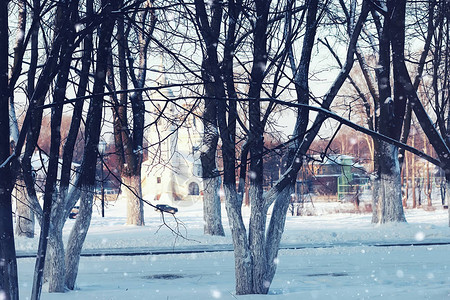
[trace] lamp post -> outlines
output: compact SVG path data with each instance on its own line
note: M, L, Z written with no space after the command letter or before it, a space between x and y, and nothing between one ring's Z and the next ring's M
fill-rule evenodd
M104 211L105 204L104 206L104 187L103 168L103 158L106 148L106 143L104 140L100 140L98 146L98 148L101 160L101 213L103 218L105 214Z

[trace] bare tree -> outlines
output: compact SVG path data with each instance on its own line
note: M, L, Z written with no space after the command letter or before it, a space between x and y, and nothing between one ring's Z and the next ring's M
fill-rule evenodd
M65 286L70 289L74 288L76 279L78 272L79 259L82 247L89 225L92 212L92 200L80 202L81 211L70 234L65 255ZM71 178L70 177L70 171L73 152L75 145L77 136L82 119L83 101L76 101L74 108L70 128L66 142L64 146L62 171L61 186L63 197L68 197ZM89 72L92 64L93 42L93 33L88 33L83 41L83 52L78 85L77 98L85 96L88 87L89 77ZM71 195L66 204L66 210L65 215L70 210L78 199L75 195ZM86 1L86 17L92 17L94 8L92 0ZM71 191L72 194L77 192Z
M361 89L360 82L350 77L349 80L363 103L367 118L369 128L377 130L382 134L406 143L411 120L411 106L406 104L406 93L402 84L402 78L399 72L398 64L405 60L405 27L406 3L387 1L385 6L380 0L372 9L372 21L377 31L379 42L375 44L375 35L373 31L365 30L365 38L362 42L369 42L367 49L374 51L371 55L379 58L375 70L377 85L372 78L371 67L367 59L370 55L363 53L361 47L357 48L357 57L366 87ZM400 170L396 166L402 166L405 149L399 151L382 141L374 139L374 166L376 174L373 184L373 222L405 221L403 210L400 206L401 193ZM417 74L414 86L417 89L435 27L434 22L427 22L427 34L424 45L424 49L418 62ZM431 1L428 5L428 13L431 18L433 14L435 3ZM363 90L369 91L364 94ZM373 104L369 103L372 98ZM347 16L351 15L346 11Z
M404 59L403 53L404 47L404 35L405 9L406 1L395 3L392 1L387 1L387 12L384 16L383 26L378 26L379 38L379 67L376 71L378 84L380 113L378 121L378 130L382 134L399 140L402 128L402 123L406 106L406 98L402 89L398 83L398 71L394 66L394 95L392 96L390 80L390 66L391 62L390 55L390 49L392 44L393 54L393 60L397 61ZM380 181L374 187L380 189L374 193L375 197L373 209L377 212L376 219L374 221L382 223L396 221L406 221L404 216L401 198L400 169L398 161L398 148L392 145L381 142L378 145L377 157L378 167L376 181Z
M78 2L74 1L58 7L56 23L60 26L60 32L55 38L52 51L56 51L55 55L59 57L60 61L55 83L56 88L53 93L53 102L51 120L51 141L45 185L43 211L43 216L41 222L41 231L38 251L39 255L36 261L35 274L33 284L32 299L39 299L42 283L43 271L48 250L49 254L46 269L48 274L47 278L49 282L49 291L54 292L64 292L64 249L62 237L62 228L65 222L64 205L59 205L57 182L60 156L61 132L61 123L63 111L63 104L65 97L76 34L75 27L78 17Z
M445 1L433 1L436 5L436 9L428 14L429 22L428 28L436 28L433 31L434 34L426 37L430 40L430 54L427 58L432 58L423 64L424 74L423 78L421 82L423 88L421 93L427 104L431 104L432 110L435 117L438 130L447 146L450 146L450 124L449 120L450 106L449 80L450 76L450 67L449 63L450 51L448 43L449 41L449 18L450 4ZM414 83L416 88L417 77ZM450 225L450 213L449 215L449 227ZM449 203L448 197L447 204Z
M77 200L77 193L82 189L78 186L74 193L68 193L69 181L73 173L72 166L74 145L79 130L82 104L77 104L74 111L72 126L64 147L61 179L58 174L60 160L61 124L66 91L69 82L68 78L72 62L73 53L85 35L93 30L97 24L103 21L110 24L110 36L114 22L113 18L109 17L111 13L111 6L106 4L106 9L101 11L97 20L91 15L84 18L85 29L77 32L79 18L78 11L78 1L73 1L56 6L55 34L35 88L34 79L29 80L30 102L12 158L17 158L27 135L27 143L22 164L29 193L35 193L31 162L31 157L39 138L43 109L51 108L52 112L51 127L51 142L47 165L43 166L47 169L44 190L44 205L41 209L36 197L30 197L33 202L33 208L37 212L41 225L41 234L32 295L33 300L40 298L44 265L50 291L64 291L64 247L62 241L62 228L71 208ZM79 96L85 94L92 50L87 50L84 59L84 79L80 81ZM56 76L54 83L55 87L52 94L53 103L49 105L43 105L50 86ZM33 54L30 72L34 72L36 66ZM104 79L107 70L99 70L100 79ZM87 227L82 228L79 232L87 232ZM108 37L107 42L103 41L102 47L109 43ZM33 25L38 22L33 22L30 32L33 32ZM36 15L41 10L36 8ZM49 252L47 257L47 242ZM71 257L76 260L80 257ZM45 264L46 257L49 263ZM101 93L97 86L97 92ZM94 157L90 151L90 157ZM52 12L51 7L48 11Z
M283 73L279 59L287 54L290 47L283 44L279 53L271 47L275 34L269 37L269 33L276 32L278 18L285 15L279 11L280 7L290 7L283 4L266 1L257 1L249 6L239 1L229 1L226 6L218 2L227 13L226 37L223 48L223 62L219 62L218 43L213 37L211 25L218 20L208 20L208 13L203 2L195 1L198 26L206 49L207 62L211 64L208 84L214 84L215 97L218 101L218 124L222 144L223 168L223 183L226 200L226 206L230 224L235 252L236 290L237 294L267 293L276 269L278 247L284 227L284 223L289 203L290 188L303 161L302 159L325 118L320 115L295 152L286 171L270 191L263 197L262 189L263 159L264 150L263 135L268 116L272 111L275 100L270 100L268 106L263 105L261 94L267 94L265 87L268 77L268 70L275 69L274 74ZM249 145L251 215L248 233L244 224L241 213L242 197L239 193L241 189L236 186L236 126L238 122L246 136ZM352 67L355 43L368 12L368 3L364 1L362 13L356 25L350 44L346 62L342 71L326 96L322 105L328 108ZM247 129L237 113L238 99L235 87L233 63L234 56L248 73L247 92L241 92L248 102L249 116ZM243 47L252 53L250 70L246 70L236 53L240 40L251 35L251 41ZM317 20L315 16L314 5L293 8L297 12L311 9L306 26L311 32L304 45L309 45L309 38L314 39L314 29ZM240 184L246 167L247 152L242 150L241 157ZM268 207L274 205L268 228L266 229L266 215ZM304 48L303 63L307 64L310 49ZM298 81L299 92L308 94L303 88ZM302 65L303 71L308 72L307 65ZM299 99L304 105L308 98ZM216 65L224 65L219 70ZM305 124L305 120L301 119L301 124ZM269 19L269 14L274 17Z
M211 75L213 72L212 68L215 62L211 62L215 57L210 57L208 51L203 51L202 75L204 83L204 91L205 95L203 116L203 138L200 158L202 166L202 174L204 189L203 201L204 225L204 233L212 235L225 235L221 219L221 206L219 192L221 183L218 169L216 163L216 154L219 137L217 118L218 101L215 97L215 87L213 83L214 79ZM220 28L222 24L222 7L217 1L213 1L211 7L212 14L210 22L206 20L209 24L203 24L209 28L210 39L218 43L220 34ZM232 19L231 24L237 21ZM235 19L235 16L230 17Z
M111 13L121 6L121 0L117 1L102 1L103 7L102 13L103 19L100 28L100 32L98 40L97 55L95 70L94 85L92 91L93 95L90 104L86 122L86 144L80 171L80 179L76 187L81 191L80 200L80 212L70 236L66 258L69 266L75 269L68 272L65 282L70 289L74 288L80 256L82 246L88 231L92 214L92 207L96 184L95 178L98 153L98 146L101 132L102 110L104 98L103 94L106 83L106 77L108 66L108 58L110 51L111 40L116 19Z
M217 101L214 97L214 85L209 83L210 79L206 77L211 74L211 70L207 70L209 63L205 62L204 67L205 95L203 117L203 138L200 158L202 165L202 176L204 189L203 200L204 228L204 234L225 236L221 218L221 203L219 193L221 182L219 173L216 162L216 156L219 134L217 124ZM221 6L216 5L219 11Z
M144 217L141 182L141 168L143 157L143 149L145 106L143 96L143 89L146 82L148 51L156 20L151 2L145 2L141 5L136 6L135 11L131 13L131 17L126 24L124 16L119 16L116 36L117 42L117 56L119 79L119 86L121 90L127 90L129 80L133 85L135 90L129 98L127 92L112 98L115 103L113 107L114 121L114 134L116 153L118 157L123 186L121 190L127 201L127 224L140 226L144 225ZM114 88L114 66L110 63L109 78L109 84ZM137 51L133 50L133 45L137 46Z
M11 175L10 166L7 160L10 155L10 148L9 135L10 131L9 122L9 100L8 63L9 45L8 41L9 37L8 28L8 1L2 1L0 4L0 38L2 42L0 46L0 160L1 164L0 169L0 259L2 263L0 265L0 296L9 300L15 300L19 299L18 286L17 267L14 240L12 213L11 192L12 187L10 179Z
M34 237L34 213L28 200L25 186L18 162L16 161L13 167L14 172L17 173L18 181L15 187L16 217L16 226L15 233L19 236ZM18 15L18 20L16 36L16 40L14 48L14 62L12 68L11 67L10 84L14 85L17 78L16 73L22 69L23 55L25 44L26 21L27 7L25 1L20 1L17 3ZM10 124L11 140L14 145L17 144L19 136L19 129L15 106L14 92L10 92L10 106L9 110L10 118Z

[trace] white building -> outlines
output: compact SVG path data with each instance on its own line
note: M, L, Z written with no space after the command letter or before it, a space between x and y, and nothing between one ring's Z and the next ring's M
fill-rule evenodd
M147 108L152 116L145 132L144 136L148 144L148 158L142 163L142 189L144 198L166 204L176 202L179 206L181 201L197 201L202 199L202 192L201 165L199 157L203 126L200 118L189 112L195 109L194 104L187 100L169 101L175 98L173 91L169 88L163 88L151 96L152 101ZM168 83L162 67L161 74L157 82L165 87Z

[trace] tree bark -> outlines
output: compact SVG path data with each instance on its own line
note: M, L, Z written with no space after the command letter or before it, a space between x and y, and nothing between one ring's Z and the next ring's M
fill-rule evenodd
M80 206L78 215L76 219L75 224L70 233L65 256L65 286L72 291L75 287L82 247L86 238L92 215L92 208L95 190L92 187L87 190L83 190L80 200Z
M33 179L33 172L31 164L31 158L33 154L35 141L36 141L38 122L34 121L35 117L39 115L39 112L31 112L33 121L31 122L33 128L30 129L31 137L27 139L27 143L24 156L22 160L22 170L17 171L19 172L23 178L24 184L26 188L27 200L30 205L32 213L39 218L42 214L42 210L38 201L35 189L35 183ZM31 30L30 60L27 75L27 90L28 98L30 99L34 97L35 87L35 81L38 58L38 44L39 26L36 25L39 23L40 0L33 0L33 5L31 12L33 22Z
M404 186L403 205L406 209L407 208L409 195L409 183L411 170L410 169L410 162L409 160L410 154L409 154L405 152L404 163L405 163L404 168Z
M69 5L62 5L57 8L57 14L56 25L59 30L58 34L55 38L52 52L55 57L50 61L57 62L53 59L59 58L61 63L60 68L48 70L58 74L53 100L55 105L52 107L51 124L51 141L44 195L43 212L38 250L38 255L36 259L31 299L40 299L44 268L47 254L47 248L49 240L53 238L51 248L53 246L58 247L58 238L55 236L50 237L49 234L54 228L51 223L52 217L52 205L57 199L57 185L61 136L61 132L60 128L63 110L63 104L71 59L71 51L69 51L69 46L75 37L73 36L74 28L69 24L74 24ZM49 278L53 292L64 292L64 279ZM51 266L47 266L50 278L54 275L58 276L58 271L51 269ZM46 96L44 92L49 87L42 86L42 97ZM59 250L55 250L50 254L60 255ZM60 256L53 258L60 261ZM43 109L39 109L41 117ZM56 283L59 279L62 284ZM39 123L42 120L34 120ZM52 63L51 67L56 67Z
M424 188L425 193L427 197L427 206L430 207L432 206L432 200L431 196L432 192L432 181L430 169L430 163L428 162L426 162L425 172L426 174L426 182L424 182L425 187ZM424 153L427 154L428 150L427 152L428 147L426 143L425 145L424 148Z
M218 192L221 188L221 184L220 175L212 178L203 178L203 194L204 234L221 236L225 236L221 218L221 206L220 197Z
M34 237L34 214L31 203L29 201L24 186L26 186L21 177L20 164L14 163L12 166L12 178L18 177L18 181L15 187L16 213L16 228L15 233L17 236ZM24 0L18 2L19 9L18 16L18 27L15 46L14 49L14 62L11 69L10 82L10 86L15 86L15 75L21 72L22 68L24 47L24 41L26 25L26 19L27 7ZM14 105L14 93L10 92L10 104L9 108L11 140L14 142L14 148L17 143L19 136L19 131L16 113Z
M123 195L127 201L127 220L126 224L129 225L144 226L145 224L143 216L144 216L142 199L141 180L141 176L133 175L129 176L126 174L122 176L122 181L124 186L122 191Z
M253 260L249 247L249 244L244 223L243 222L241 211L241 204L237 196L235 183L224 182L223 186L226 199L227 199L226 206L229 221L232 234L235 264L235 278L236 294L240 295L253 294L252 266Z
M207 56L203 61L202 75L204 82L205 95L203 117L203 131L202 144L200 158L202 166L203 194L203 201L204 229L204 234L223 236L225 235L221 218L221 206L219 192L221 183L220 180L220 175L217 169L216 160L216 154L219 135L217 124L217 101L214 97L214 88L211 66Z
M62 231L67 215L66 209L65 188L61 183L58 172L59 168L61 139L61 124L63 112L63 104L65 97L68 81L70 67L72 60L72 53L71 46L74 42L75 38L75 25L78 15L78 2L74 1L69 4L63 6L58 11L61 15L57 21L62 27L59 36L61 40L59 72L55 83L56 87L53 94L53 101L55 105L52 108L51 123L51 140L49 160L45 186L44 199L44 216L51 212L48 220L45 216L42 222L42 229L40 238L48 239L48 247L44 241L39 243L42 248L38 249L45 259L45 268L44 279L49 282L49 292L57 292L62 293L65 291L64 284L64 275L65 271L64 260L64 245L62 239ZM70 178L70 168L62 171L67 172L66 177ZM44 262L37 258L37 266L40 266ZM39 283L40 279L36 277L36 283ZM33 291L37 291L37 287L33 286ZM37 276L41 276L41 273L36 272ZM43 248L47 246L47 251ZM63 195L59 194L63 191Z
M406 222L404 215L401 194L401 187L400 168L398 160L398 147L388 144L384 142L380 142L380 170L381 176L380 187L379 208L380 214L378 217L378 223L397 222Z
M75 285L82 246L89 228L92 212L93 197L95 189L95 179L98 154L98 145L100 140L104 88L106 81L106 76L108 68L108 60L110 53L111 39L116 17L111 12L119 8L119 1L112 1L102 0L103 13L105 17L100 27L100 32L98 40L97 55L95 70L93 90L93 96L89 108L86 123L86 140L84 153L80 171L80 180L75 187L82 191L79 216L71 232L67 249L66 258L67 268L71 267L71 271L67 272L67 278L65 282L69 288L73 289Z
M14 189L16 196L16 223L15 234L18 236L22 236L30 238L34 238L34 232L35 222L34 212L32 208L32 203L28 200L28 196L26 190L24 181L19 178Z
M446 199L448 214L449 219L448 217L449 222L448 223L450 228L450 176L446 176L446 183L445 181L446 187Z
M214 84L214 96L218 100L217 117L220 137L222 141L223 171L223 185L226 201L226 208L231 230L234 252L235 263L236 291L237 294L249 294L253 292L252 281L252 257L250 252L246 229L241 215L242 198L237 195L236 188L235 167L236 151L235 147L236 137L236 121L237 117L236 104L234 100L229 101L228 108L225 99L225 84L218 65L217 44L212 33L212 28L207 19L207 15L204 1L195 0L197 21L200 27L202 36L205 43L209 66L210 74ZM229 21L231 28L236 20L239 10L234 1L230 1L229 5L231 16ZM229 39L227 42L227 50L232 52L235 37L232 29L230 29ZM218 28L220 28L221 17L221 8L217 5L214 16L218 19L214 19L214 24L219 24ZM232 82L232 67L228 65L225 76L229 82ZM229 85L229 92L233 92L233 87Z
M2 262L0 265L0 290L6 300L18 300L19 296L16 257L14 241L11 198L10 165L7 164L0 168L0 259ZM1 1L0 6L0 39L2 42L0 44L0 165L10 156L10 146L9 135L10 131L9 124L9 96L8 75L8 40L9 36L8 31L8 1Z
M75 224L70 233L65 254L65 286L73 291L77 276L81 250L89 227L92 214L92 207L93 191L87 190L82 192L80 199L80 209ZM71 164L66 162L71 162L73 157L72 153L75 146L76 137L80 126L83 107L83 101L78 101L75 105L70 128L67 140L64 146L62 174L69 175ZM84 39L83 50L82 65L77 94L77 98L85 95L89 78L89 72L91 65L91 59L93 48L92 33L88 33ZM66 204L66 211L70 211L78 199L76 189L69 194L69 188L70 178L66 176L62 175L61 182L64 192L60 193L64 196ZM86 12L88 16L93 16L93 0L88 0L86 3Z
M411 172L411 177L412 185L411 183L412 189L412 208L416 208L417 204L416 197L416 181L415 177L416 173L415 157L414 154L411 158L412 171ZM412 136L412 145L414 148L415 137L416 136Z
M282 191L277 193L277 198L275 201L273 209L272 214L267 232L266 241L266 258L268 265L264 280L264 282L271 283L274 277L278 263L278 255L279 245L281 241L282 234L284 231L285 221L290 201L291 196L294 192L293 188L295 184L288 184Z
M127 224L132 225L144 226L144 214L142 198L141 177L141 165L143 157L143 139L145 107L142 96L142 92L136 91L128 98L126 94L119 95L119 104L114 110L114 129L116 150L118 151L121 163L122 192L128 202L127 207ZM135 73L135 67L132 59L128 58L128 71L131 76L134 87L137 89L144 87L146 76L146 72L147 52L149 41L153 31L155 20L152 15L149 31L144 33L144 28L140 28L138 40L139 52L139 66L137 76ZM128 86L126 59L129 54L128 43L129 29L125 31L124 17L119 15L117 29L119 72L119 82L121 90L126 90ZM144 25L150 8L146 3L144 9L139 15L139 22ZM128 112L127 112L128 100L131 105L132 115L132 126L128 121ZM113 68L111 64L111 73Z
M55 224L53 222L49 232L49 236L48 240L47 253L45 264L44 277L44 281L48 281L48 292L52 293L53 292L63 293L65 289L64 279L65 275L64 247L62 235L62 227L65 225L60 221Z
M406 107L406 97L403 85L399 82L401 74L397 65L404 60L404 39L405 1L387 1L388 12L384 18L384 23L381 29L380 42L379 69L377 69L377 75L380 100L379 132L394 139L399 140L401 133L404 115ZM380 141L378 154L379 160L377 176L381 183L373 186L381 189L373 194L378 198L375 212L379 213L378 217L373 217L373 221L380 223L393 222L405 222L402 202L400 168L398 158L398 147L388 144L384 141ZM394 96L391 95L390 72L390 46L392 45L394 72Z

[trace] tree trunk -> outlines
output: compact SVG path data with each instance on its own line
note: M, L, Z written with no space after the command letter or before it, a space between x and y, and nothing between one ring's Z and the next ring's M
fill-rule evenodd
M130 176L126 175L122 175L122 179L123 183L122 192L123 195L127 201L127 220L126 224L131 225L144 226L144 216L143 205L142 200L141 177L137 175L132 175Z
M52 224L49 233L47 252L47 258L45 262L44 281L48 283L48 293L64 293L65 289L64 279L65 277L64 247L62 236L62 228L64 224L60 224L63 222L52 222Z
M92 204L93 194L92 190L96 188L86 186L80 198L80 209L74 225L70 233L65 254L65 285L70 291L74 289L78 271L80 256L83 244L88 231L92 214ZM66 167L65 161L71 162L73 157L71 154L75 146L76 138L80 125L82 117L83 106L83 102L78 101L75 105L69 133L64 147L62 173L66 169L70 169L69 163ZM78 89L77 93L77 97L85 96L89 79L89 72L91 65L91 58L93 50L93 42L92 33L86 35L83 42L83 50L82 65ZM78 191L74 190L73 195L69 193L70 178L61 177L61 184L65 190L63 194L67 203L66 207L69 211L76 202L78 198ZM93 0L86 0L86 10L87 16L93 16Z
M266 294L271 282L264 282L266 268L265 235L267 215L266 216L267 209L264 204L263 193L263 180L264 132L265 124L261 109L261 103L260 101L262 86L264 80L268 55L267 50L268 37L266 32L268 27L268 20L270 1L255 1L256 19L253 35L254 40L253 45L253 50L252 69L250 75L249 89L248 93L249 103L248 109L249 121L248 141L250 146L250 182L249 195L251 210L248 232L250 251L252 258L252 293L257 294Z
M214 84L210 83L215 79L211 75L213 71L209 69L211 64L208 60L208 58L204 58L202 72L202 76L204 81L205 95L203 117L203 133L200 157L202 167L203 191L203 203L204 227L204 234L224 236L224 232L221 217L221 205L219 193L221 183L219 173L217 169L216 158L217 147L219 136L217 125L217 100L213 98L215 93L214 88Z
M432 190L432 180L430 172L430 163L428 162L427 161L425 170L426 174L426 180L424 183L424 190L427 197L427 206L430 207L432 206L432 200L431 196ZM424 152L426 154L428 153L427 148L428 150L428 147L425 143Z
M375 224L379 223L380 218L379 217L381 213L380 208L380 202L381 204L380 197L380 188L381 184L379 176L377 175L372 181L372 217L371 222Z
M49 292L57 292L61 293L65 291L65 276L64 245L62 241L62 231L69 211L75 203L77 199L68 196L68 190L71 183L72 172L73 152L80 124L83 102L79 101L75 105L70 130L64 145L63 162L61 167L58 193L55 197L57 202L52 207L51 226L49 237L48 253L45 265L45 279L49 284ZM91 45L88 36L85 40L84 52L82 62L82 72L79 83L79 88L77 92L77 96L83 96L86 89L91 50ZM55 94L54 99L60 98L64 96L67 82L67 78L59 84L62 76L58 76L58 90L60 94ZM68 69L69 60L71 54L68 51L65 58L68 62L63 65ZM72 6L72 13L77 13L76 6ZM61 70L65 69L62 66Z
M243 222L241 211L241 206L237 199L236 186L232 184L228 184L225 182L223 186L226 199L227 198L226 207L231 230L234 250L235 266L236 288L236 295L243 295L253 293L252 282L252 257L249 249L249 245L246 233L245 226Z
M310 93L308 81L309 79L309 71L313 46L314 46L317 28L317 11L319 1L315 0L309 2L307 13L305 35L303 42L300 61L298 67L291 65L292 72L295 74L294 79L298 104L309 104L309 99ZM300 159L295 156L301 143L306 133L309 121L309 110L304 108L298 108L293 135L297 137L294 142L290 143L288 154L288 164L291 165L295 159ZM279 194L284 195L285 190L291 192L287 195L287 199L290 199L292 193L294 193L295 189L296 180L290 180L287 187ZM270 256L271 250L268 254L269 258L268 262L270 271L266 278L271 283L274 275L274 274L271 274L272 268L274 273L276 266L271 266L274 264L272 260L276 258ZM282 226L284 229L284 222L285 216L282 217L283 224ZM289 50L293 53L292 44ZM271 238L266 243L272 243ZM267 248L274 248L268 245ZM270 223L273 223L272 218ZM290 19L287 24L291 22Z
M144 221L141 182L141 172L143 141L144 122L145 107L141 92L138 91L133 93L129 98L126 93L120 94L118 102L114 108L114 136L116 149L118 153L122 182L122 194L127 200L127 225L133 225L144 226ZM124 16L119 14L117 24L118 56L119 64L118 68L120 89L124 90L128 89L128 82L127 73L131 75L132 82L137 90L144 87L146 75L147 49L150 36L153 29L154 21L151 22L151 28L146 38L139 32L139 64L138 73L136 76L132 58L128 60L128 70L127 68L128 38L130 27L125 32L125 27ZM139 23L144 24L146 16L148 12L149 6L146 6L139 16ZM111 63L109 80L114 84L113 70L113 66ZM132 119L128 115L128 107L131 103L132 113Z
M80 184L75 187L82 191L79 215L69 237L69 241L65 258L66 266L66 275L65 282L70 289L74 289L82 246L89 227L92 213L93 196L95 188L95 180L97 161L99 138L100 140L102 113L104 85L108 67L108 59L110 52L111 39L115 21L114 16L110 13L114 10L117 9L119 5L118 1L108 1L104 0L102 4L104 12L107 16L101 25L98 41L97 59L95 70L95 78L93 88L93 97L90 104L86 121L86 138L85 149L81 166Z
M252 257L252 283L253 289L252 293L257 294L267 294L270 286L270 282L266 281L266 272L267 262L265 232L266 228L267 210L264 204L262 186L262 182L255 184L251 184L249 191L249 196L251 203L251 210L249 230L249 237L250 249Z
M410 154L406 152L405 151L404 164L404 182L405 187L404 190L404 194L403 205L406 209L407 207L407 203L409 196L409 189L410 171L410 167L409 158Z
M49 238L48 251L45 263L44 277L45 281L49 283L49 287L48 292L53 293L53 292L60 293L65 292L65 276L66 272L64 244L62 239L64 225L68 217L69 213L68 207L72 207L72 205L68 205L68 203L74 203L79 195L79 191L74 189L72 193L63 197L57 205L52 205L51 226L49 233ZM82 213L88 214L80 209L76 223L80 221L78 219L83 219ZM71 253L74 255L71 259L79 259L79 256L75 258L75 253ZM84 227L84 232L87 233L88 227ZM78 184L78 179L76 179L74 184ZM69 244L72 243L69 236ZM78 226L75 223L74 229Z
M40 298L42 286L43 273L48 249L55 257L50 260L53 265L53 259L58 263L63 260L63 246L61 254L58 228L55 228L56 224L52 224L52 206L57 198L58 190L57 185L58 179L59 157L59 150L61 142L61 122L63 111L63 105L71 60L71 53L69 43L73 42L74 36L73 37L74 28L68 24L74 24L66 21L72 21L70 7L62 4L57 10L56 27L60 30L54 41L52 52L56 52L60 65L53 69L49 67L49 72L58 72L58 76L56 82L56 87L53 94L53 103L56 105L52 107L50 132L51 130L51 141L47 174L45 184L43 207L43 215L41 223L41 229L39 241L38 252L36 259L31 299L35 300ZM62 286L58 283L58 279L50 278L51 290L64 292L64 277L62 277ZM48 87L42 86L42 96L43 98ZM53 272L53 266L48 266L48 271ZM58 270L54 276L60 276L59 270ZM33 148L37 145L33 144L29 146ZM26 170L30 171L30 165ZM42 109L38 109L41 113L42 116ZM37 123L42 120L36 120ZM49 242L52 244L48 247ZM64 267L60 270L64 271Z
M6 164L0 168L0 262L0 291L2 291L2 297L8 300L18 300L19 296L16 257L14 239L11 196L10 165ZM8 1L0 1L0 39L2 42L0 44L0 164L3 164L10 154L9 125L9 113L8 62Z
M405 179L404 168L401 167L400 170L400 182L402 193L402 206L405 207L406 207L405 202Z
M90 188L86 187L87 190L83 192L81 197L79 213L76 219L75 224L70 233L65 256L65 264L66 268L65 273L65 284L68 289L73 290L75 286L82 247L86 237L92 216L92 209L95 187Z
M203 178L203 203L204 225L204 233L210 235L224 236L225 235L221 219L221 206L220 197L218 192L220 189L221 184L220 175L212 178Z
M16 198L16 227L15 234L18 236L22 236L30 238L34 238L34 233L35 221L34 212L32 209L32 203L28 200L28 196L25 188L25 184L23 180L18 180L15 186Z
M53 92L53 104L56 104L51 109L51 140L47 174L45 184L44 201L43 208L44 216L41 222L41 229L38 253L36 260L35 273L32 292L32 299L39 299L42 286L42 270L45 266L46 273L49 284L49 292L64 292L64 245L62 239L62 231L66 217L65 210L65 202L61 201L59 185L60 179L58 174L60 158L60 149L62 137L61 132L61 124L63 113L63 104L65 97L72 58L73 49L72 46L75 39L75 30L74 25L78 16L78 1L73 1L57 8L56 15L57 15L56 26L60 26L60 31L55 40L55 44L61 43L59 58L59 66L57 69L58 75L55 84L55 88Z
M449 228L450 226L450 176L446 176L446 183L445 181L446 187L446 199L449 221Z
M373 157L373 163L374 177L372 180L372 218L371 222L375 224L379 223L380 217L379 219L380 213L380 185L381 187L380 178L380 171L379 167L380 153L380 142L376 140L373 140L373 148L374 152Z
M290 201L290 197L294 191L293 188L294 184L288 184L282 191L278 192L273 209L272 214L267 232L266 241L266 247L267 265L266 272L264 280L265 283L271 283L274 277L278 263L278 255L279 245L284 231L285 223L286 216Z
M404 212L403 210L401 194L401 189L400 168L398 160L398 147L380 141L380 184L379 207L380 213L378 223L397 222L405 222Z
M412 197L412 208L416 208L417 204L416 199L416 180L415 176L416 174L415 157L416 156L412 155L411 160L411 179ZM412 147L414 147L415 137L416 136L412 136Z
M15 233L17 236L34 237L34 214L28 202L23 180L19 180L16 184L14 189L15 193L16 211L16 228ZM26 26L27 7L25 1L22 0L17 3L18 7L18 15L16 41L14 48L14 62L11 71L9 86L14 87L19 76L22 70L24 47L24 42ZM18 141L19 137L19 128L15 109L14 92L8 89L10 98L9 101L10 133L10 138L12 146L11 152L14 148ZM11 166L11 181L16 181L16 177L20 177L20 165L16 159Z
M38 131L33 129L41 125L36 126L32 125L34 128L30 130L31 135L27 136L27 143L21 166L23 168L20 171L26 190L28 203L33 204L34 208L35 208L33 212L39 219L42 214L42 210L36 195L35 184L32 172L31 158L33 154L35 142L37 141ZM30 58L27 74L27 92L30 98L33 94L34 96L37 65L38 61L38 44L39 26L37 26L39 18L40 0L33 0L33 7L31 10L31 14L34 26L30 29L31 33ZM35 116L39 116L41 112L32 111L32 120ZM34 120L30 122L33 124L37 124Z
M404 9L405 1L387 1L388 14L384 18L383 26L379 28L381 32L379 40L379 63L380 67L376 71L380 100L379 106L380 110L378 128L380 133L396 140L400 139L402 126L406 105L405 89L401 83L400 85L401 75L399 68L400 61L404 61ZM373 194L378 201L375 212L380 214L376 217L371 220L378 223L395 222L402 222L406 221L404 215L402 203L401 178L400 168L398 158L398 148L380 140L378 158L378 178L375 180L380 180L379 185L375 184L374 187L380 189ZM391 63L391 47L392 45L393 77L393 85L394 95L391 94L391 77L390 73Z

